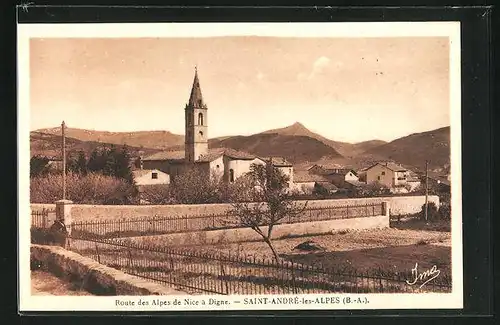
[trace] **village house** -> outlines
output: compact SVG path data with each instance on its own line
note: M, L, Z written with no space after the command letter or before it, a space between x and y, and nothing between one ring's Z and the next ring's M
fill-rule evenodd
M327 167L320 165L314 165L307 170L311 173L322 176L337 187L345 189L351 190L367 184L359 181L358 175L353 169L345 168L335 168Z
M47 164L46 166L48 170L55 171L62 171L63 169L63 159L59 157L55 157L54 156L50 157L45 157L48 159Z
M449 192L451 188L451 183L449 179L449 175L443 175L439 173L429 171L428 174L428 178L427 180L429 188L435 189L440 192ZM425 175L423 176L424 180L424 185L425 183Z
M293 166L286 159L279 157L275 157L263 158L240 151L227 148L208 148L208 108L203 99L197 71L195 68L195 75L188 103L185 106L185 146L183 151L165 151L141 158L141 164L147 169L157 169L169 175L171 182L175 183L175 179L189 169L195 169L208 177L214 176L218 176L227 182L233 182L239 177L250 171L251 164L265 164L268 160L277 168L290 178L290 186L293 181Z
M313 173L307 170L296 170L294 173L294 181L293 185L292 190L300 194L305 194L307 195L312 194L316 191L320 191L323 190L329 193L334 193L338 191L338 188L327 179L324 176Z
M405 191L408 181L409 171L405 168L395 163L389 162L383 163L377 163L366 169L366 180L367 184L378 183L387 187L394 191Z
M170 184L170 175L157 169L138 169L132 171L133 179L138 188L145 186L154 185L166 185Z

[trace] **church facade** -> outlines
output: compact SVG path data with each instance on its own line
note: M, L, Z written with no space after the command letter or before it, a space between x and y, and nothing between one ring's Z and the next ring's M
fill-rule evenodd
M183 151L166 151L157 153L142 159L143 168L150 169L157 169L170 175L171 180L175 183L175 178L187 169L198 169L208 176L216 176L220 177L227 182L232 182L249 171L252 164L265 164L268 160L277 168L290 177L290 186L293 182L293 166L286 159L279 157L259 157L245 152L239 151L229 148L209 148L208 141L208 108L203 99L197 68L195 74L188 103L184 106L185 114L185 146Z

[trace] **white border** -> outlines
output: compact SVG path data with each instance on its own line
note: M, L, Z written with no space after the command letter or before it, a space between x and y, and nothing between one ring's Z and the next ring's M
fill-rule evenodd
M61 296L30 296L29 249L30 245L29 196L29 133L30 127L29 118L29 78L29 38L99 38L180 37L241 36L320 37L449 37L450 43L450 90L452 205L452 293L444 294L369 294L363 295L343 294L326 296L355 297L368 297L370 303L355 305L334 304L322 305L232 305L228 307L218 307L210 306L192 307L180 306L174 311L201 310L231 310L336 309L459 309L463 308L462 214L461 205L461 121L460 22L374 22L370 23L185 23L93 24L18 24L18 149L19 239L19 311L104 311L175 310L171 308L137 307L115 307L115 297ZM245 296L229 296L228 300L237 297L241 301ZM196 299L207 298L211 296L189 296ZM130 299L137 300L141 297L123 297L119 299ZM172 300L173 296L155 297ZM312 297L326 295L306 295ZM221 300L220 296L213 297Z

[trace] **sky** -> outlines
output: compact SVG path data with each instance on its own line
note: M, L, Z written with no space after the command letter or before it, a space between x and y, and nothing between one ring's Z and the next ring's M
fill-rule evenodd
M450 125L449 43L446 37L324 38L299 38L243 36L198 38L31 38L30 43L30 130L57 127L63 119L68 127L105 131L134 131L165 130L178 134L184 134L184 107L189 98L196 65L204 99L208 107L208 137L252 134L300 122L309 129L335 141L357 142L375 139L390 141L413 133L426 131Z

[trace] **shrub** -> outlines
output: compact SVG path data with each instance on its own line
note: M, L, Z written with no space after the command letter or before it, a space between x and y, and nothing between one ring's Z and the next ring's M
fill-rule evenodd
M439 218L438 209L435 203L433 202L428 202L427 207L427 216L430 221L436 220ZM425 204L423 204L421 210L421 218L424 219L425 219Z
M145 203L152 204L170 204L175 203L174 199L171 196L171 191L170 186L166 184L156 185L141 186L139 191L140 193L140 199L145 201Z
M224 188L222 184L222 177L215 175L208 175L201 169L193 167L194 168L188 168L179 175L175 176L171 185L172 189L171 191L173 199L178 203L187 204L196 204L217 203L221 202L221 198L224 194Z
M71 200L75 203L84 204L130 204L136 202L137 192L135 186L122 179L95 173L89 173L86 175L68 173L66 177L67 191L67 198ZM30 183L30 201L33 203L51 203L62 198L62 174L50 174L31 178Z
M447 204L442 204L439 209L438 213L440 218L444 220L450 220L451 218L451 207L449 203Z

